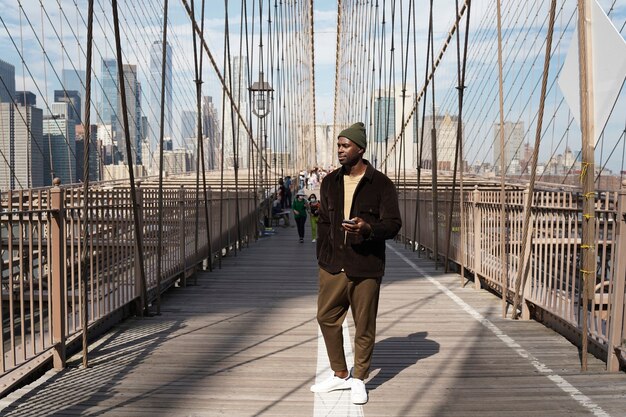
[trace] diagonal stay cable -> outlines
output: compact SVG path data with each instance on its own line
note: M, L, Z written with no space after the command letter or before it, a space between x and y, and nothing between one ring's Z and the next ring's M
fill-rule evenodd
M386 164L387 159L394 151L394 149L403 133L417 109L417 105L427 89L429 82L434 78L434 72L437 68L451 41L452 37L457 29L461 18L464 14L467 8L468 0L465 0L464 4L456 18L452 27L448 33L446 40L441 48L436 60L433 63L433 69L428 74L427 82L425 84L417 97L415 97L413 108L402 124L402 126L391 147L388 149L382 164Z
M268 161L267 161L255 140L249 126L246 121L239 108L235 103L232 93L228 87L224 78L220 71L204 37L204 34L200 32L200 29L195 21L193 22L194 30L200 37L201 43L208 56L212 66L221 84L225 94L227 95L237 115L248 135L250 141L259 153L261 158L267 167L269 167ZM181 0L188 14L191 19L191 10L187 0Z

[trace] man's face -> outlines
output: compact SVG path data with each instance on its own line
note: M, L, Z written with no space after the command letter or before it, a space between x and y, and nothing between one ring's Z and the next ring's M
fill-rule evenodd
M364 150L350 140L344 137L339 137L337 141L337 152L340 165L345 165L352 166L356 164L363 156Z

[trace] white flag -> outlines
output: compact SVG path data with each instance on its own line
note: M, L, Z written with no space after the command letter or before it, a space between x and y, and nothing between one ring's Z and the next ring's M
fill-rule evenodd
M606 123L612 108L618 97L620 89L626 78L626 43L596 0L592 0L591 4L592 50L592 70L593 76L595 137L594 144L596 143ZM575 119L580 126L580 112L578 40L577 28L573 35L572 41L560 74L558 83L566 101Z

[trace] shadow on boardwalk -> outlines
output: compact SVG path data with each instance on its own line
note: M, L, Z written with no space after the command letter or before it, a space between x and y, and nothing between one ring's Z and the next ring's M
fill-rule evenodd
M162 316L125 321L91 347L89 370L78 369L79 359L62 372L46 374L47 380L10 399L0 400L0 416L71 416L148 417L269 416L298 417L315 415L315 400L338 399L331 416L346 417L350 408L349 394L319 398L308 390L315 376L319 340L316 320L317 272L313 243L299 243L295 229L288 228L251 246L238 256L224 259L224 267L211 273L199 273L197 286L173 289L163 297ZM387 273L383 281L371 380L367 382L371 398L358 415L373 416L543 417L591 415L587 409L499 337L485 323L467 312L470 307L533 357L545 364L614 416L625 415L626 377L622 374L605 374L602 363L594 359L590 373L580 374L576 348L555 333L535 322L513 321L500 318L500 301L489 293L460 286L458 275L437 272L430 261L415 259L414 254L392 243L388 252ZM417 273L402 257L418 262L422 272ZM452 291L457 300L445 294ZM467 303L465 310L459 302Z
M402 372L404 370L416 364L418 360L427 358L439 352L439 344L436 342L427 338L428 332L417 332L404 337L391 337L381 340L376 343L372 360L371 375L375 375L368 382L369 391L373 391Z
M58 373L50 371L45 375L52 375L45 383L27 393L19 400L2 411L1 416L57 416L84 415L96 399L103 400L119 394L116 388L123 379L136 370L150 354L169 339L168 335L180 329L180 323L175 321L150 322L150 319L131 319L98 341L95 348L91 349L89 369L81 369L82 359L69 360L67 369ZM99 413L89 413L89 415L98 415Z

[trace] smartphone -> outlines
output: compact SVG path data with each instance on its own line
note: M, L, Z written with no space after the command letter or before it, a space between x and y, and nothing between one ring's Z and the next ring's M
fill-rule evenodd
M344 219L343 221L342 219L342 224L349 224L353 225L357 223L353 220L348 219Z

